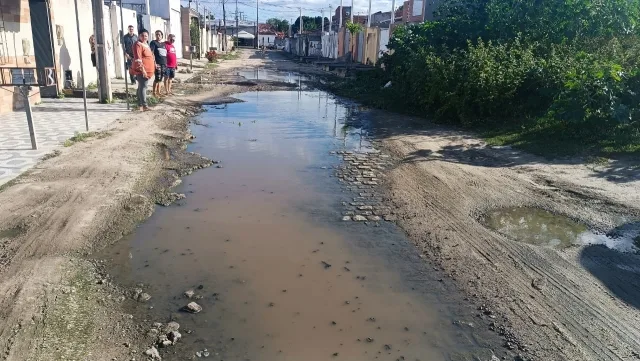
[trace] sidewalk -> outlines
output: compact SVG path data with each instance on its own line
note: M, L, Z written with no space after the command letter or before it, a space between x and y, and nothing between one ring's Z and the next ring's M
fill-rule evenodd
M43 99L42 103L33 107L34 125L38 142L38 150L32 150L25 111L18 111L2 115L0 122L0 186L18 176L23 172L34 166L44 155L62 147L65 140L73 136L77 132L86 132L83 103L82 99L69 98L65 99ZM100 130L128 113L124 103L104 104L97 103L96 99L88 99L87 105L90 131Z

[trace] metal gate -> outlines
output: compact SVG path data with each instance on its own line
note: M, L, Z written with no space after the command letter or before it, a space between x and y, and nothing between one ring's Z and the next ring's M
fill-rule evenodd
M45 73L45 68L56 68L53 53L54 52L52 30L49 8L49 4L48 0L29 0L34 54L36 61L37 74L42 77ZM41 97L57 97L57 85L51 86L41 86L40 91Z

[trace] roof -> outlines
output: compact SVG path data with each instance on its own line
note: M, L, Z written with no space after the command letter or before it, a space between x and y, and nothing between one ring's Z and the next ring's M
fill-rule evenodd
M237 35L237 38L240 39L254 39L255 37L253 34L249 33L246 31L239 31Z

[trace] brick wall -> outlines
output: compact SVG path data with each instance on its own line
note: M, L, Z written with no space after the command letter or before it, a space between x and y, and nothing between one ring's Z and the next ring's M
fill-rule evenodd
M6 76L9 73L5 68L18 67L35 67L35 58L33 55L33 45L30 18L29 4L28 0L2 0L0 3L0 15L4 21L5 33L0 35L1 40L7 42L2 44L2 50L0 53L0 71L4 71ZM16 87L12 87L0 86L0 114L23 109L24 105L23 100ZM32 104L40 102L40 97L39 90L36 86L31 92L30 102ZM14 44L14 38L13 34L15 34L15 39L17 44Z

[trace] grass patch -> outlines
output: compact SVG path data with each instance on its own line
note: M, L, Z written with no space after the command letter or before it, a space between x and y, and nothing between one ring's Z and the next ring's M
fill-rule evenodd
M235 60L239 58L240 56L239 52L237 50L230 53L226 53L219 56L220 59L227 60Z
M97 89L97 84L93 82L89 82L91 83L87 84L86 89L88 90L92 90Z
M148 95L150 96L147 96L147 104L150 106L154 106L162 102L164 100L161 98L157 98L152 95ZM138 106L138 99L137 95L132 95L128 98L129 100L129 104L133 106Z
M210 62L205 65L205 68L210 69L212 69L218 67L217 61L213 61L215 62Z
M110 133L106 132L83 132L85 133L76 132L75 135L68 139L63 143L64 147L69 147L79 142L83 142L89 139L93 138L102 139L111 135Z
M41 159L43 161L54 158L60 155L61 153L61 151L59 150L54 150L53 152L45 154Z

